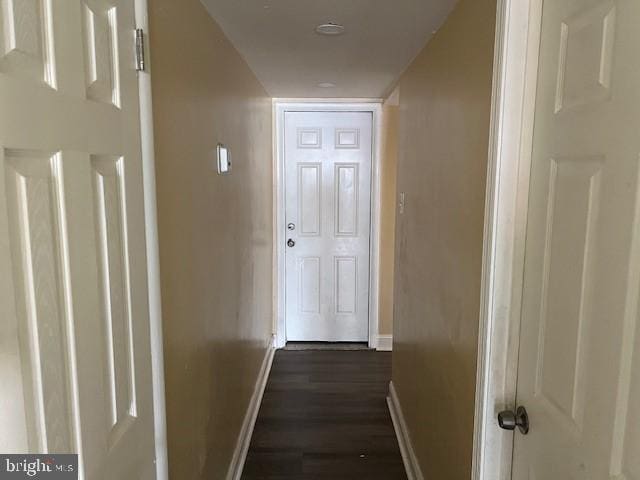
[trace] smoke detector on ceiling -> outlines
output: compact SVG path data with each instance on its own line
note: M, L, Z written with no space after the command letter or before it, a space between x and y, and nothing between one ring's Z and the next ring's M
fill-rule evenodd
M334 83L330 82L322 82L317 84L317 86L321 88L333 88L337 86Z
M315 32L321 35L334 36L343 34L345 31L345 26L331 22L323 24L319 25L315 28Z

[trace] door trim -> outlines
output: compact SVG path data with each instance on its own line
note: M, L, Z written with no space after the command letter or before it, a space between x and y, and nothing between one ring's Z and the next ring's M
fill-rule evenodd
M276 337L275 348L283 348L286 343L285 292L285 253L284 244L285 240L284 195L284 118L286 112L372 112L372 175L371 198L370 272L369 287L369 347L377 350L379 327L379 286L381 202L380 193L381 149L382 127L381 123L382 99L360 101L349 99L273 99L274 151L273 159L275 176L273 194L274 216L273 220L274 262L274 330Z
M149 41L145 42L146 71L138 72L138 79L141 137L141 153L143 173L143 185L146 251L150 333L152 380L156 480L165 480L169 478L168 465L165 390L160 279L159 247L157 219L156 184L152 102L149 54ZM135 0L135 14L136 28L141 28L148 36L149 29L147 0Z
M472 480L511 480L513 433L502 430L497 426L497 411L515 408L520 324L531 155L543 0L498 0L494 62L491 126L487 177L480 318Z

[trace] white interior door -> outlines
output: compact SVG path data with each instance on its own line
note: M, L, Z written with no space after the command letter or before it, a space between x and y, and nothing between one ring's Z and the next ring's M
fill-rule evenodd
M154 446L151 380L138 91L133 52L134 2L130 0L0 0L0 386L0 451L19 453L80 453L81 479L154 479Z
M638 304L640 285L640 3L636 0L544 0L528 223L517 401L528 410L531 429L529 435L515 434L513 478L519 480L640 479L640 331L638 327Z
M285 158L285 217L287 226L286 269L286 335L288 341L349 341L360 342L368 340L369 269L370 210L372 143L372 114L368 112L286 112L284 130Z

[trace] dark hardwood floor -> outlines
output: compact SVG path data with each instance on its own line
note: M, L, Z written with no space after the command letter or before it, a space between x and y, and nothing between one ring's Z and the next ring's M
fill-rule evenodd
M386 401L391 371L391 354L371 351L290 351L278 350L276 354L254 431L242 478L246 480L348 480L407 479Z

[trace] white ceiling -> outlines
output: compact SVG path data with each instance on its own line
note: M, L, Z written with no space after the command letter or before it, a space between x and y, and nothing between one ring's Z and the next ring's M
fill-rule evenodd
M274 97L350 97L380 98L387 94L391 86L444 21L458 0L202 0L208 10L250 66L270 95ZM343 35L333 37L321 36L315 33L315 27L328 21L345 25L346 31ZM319 88L317 83L334 82L335 88Z

